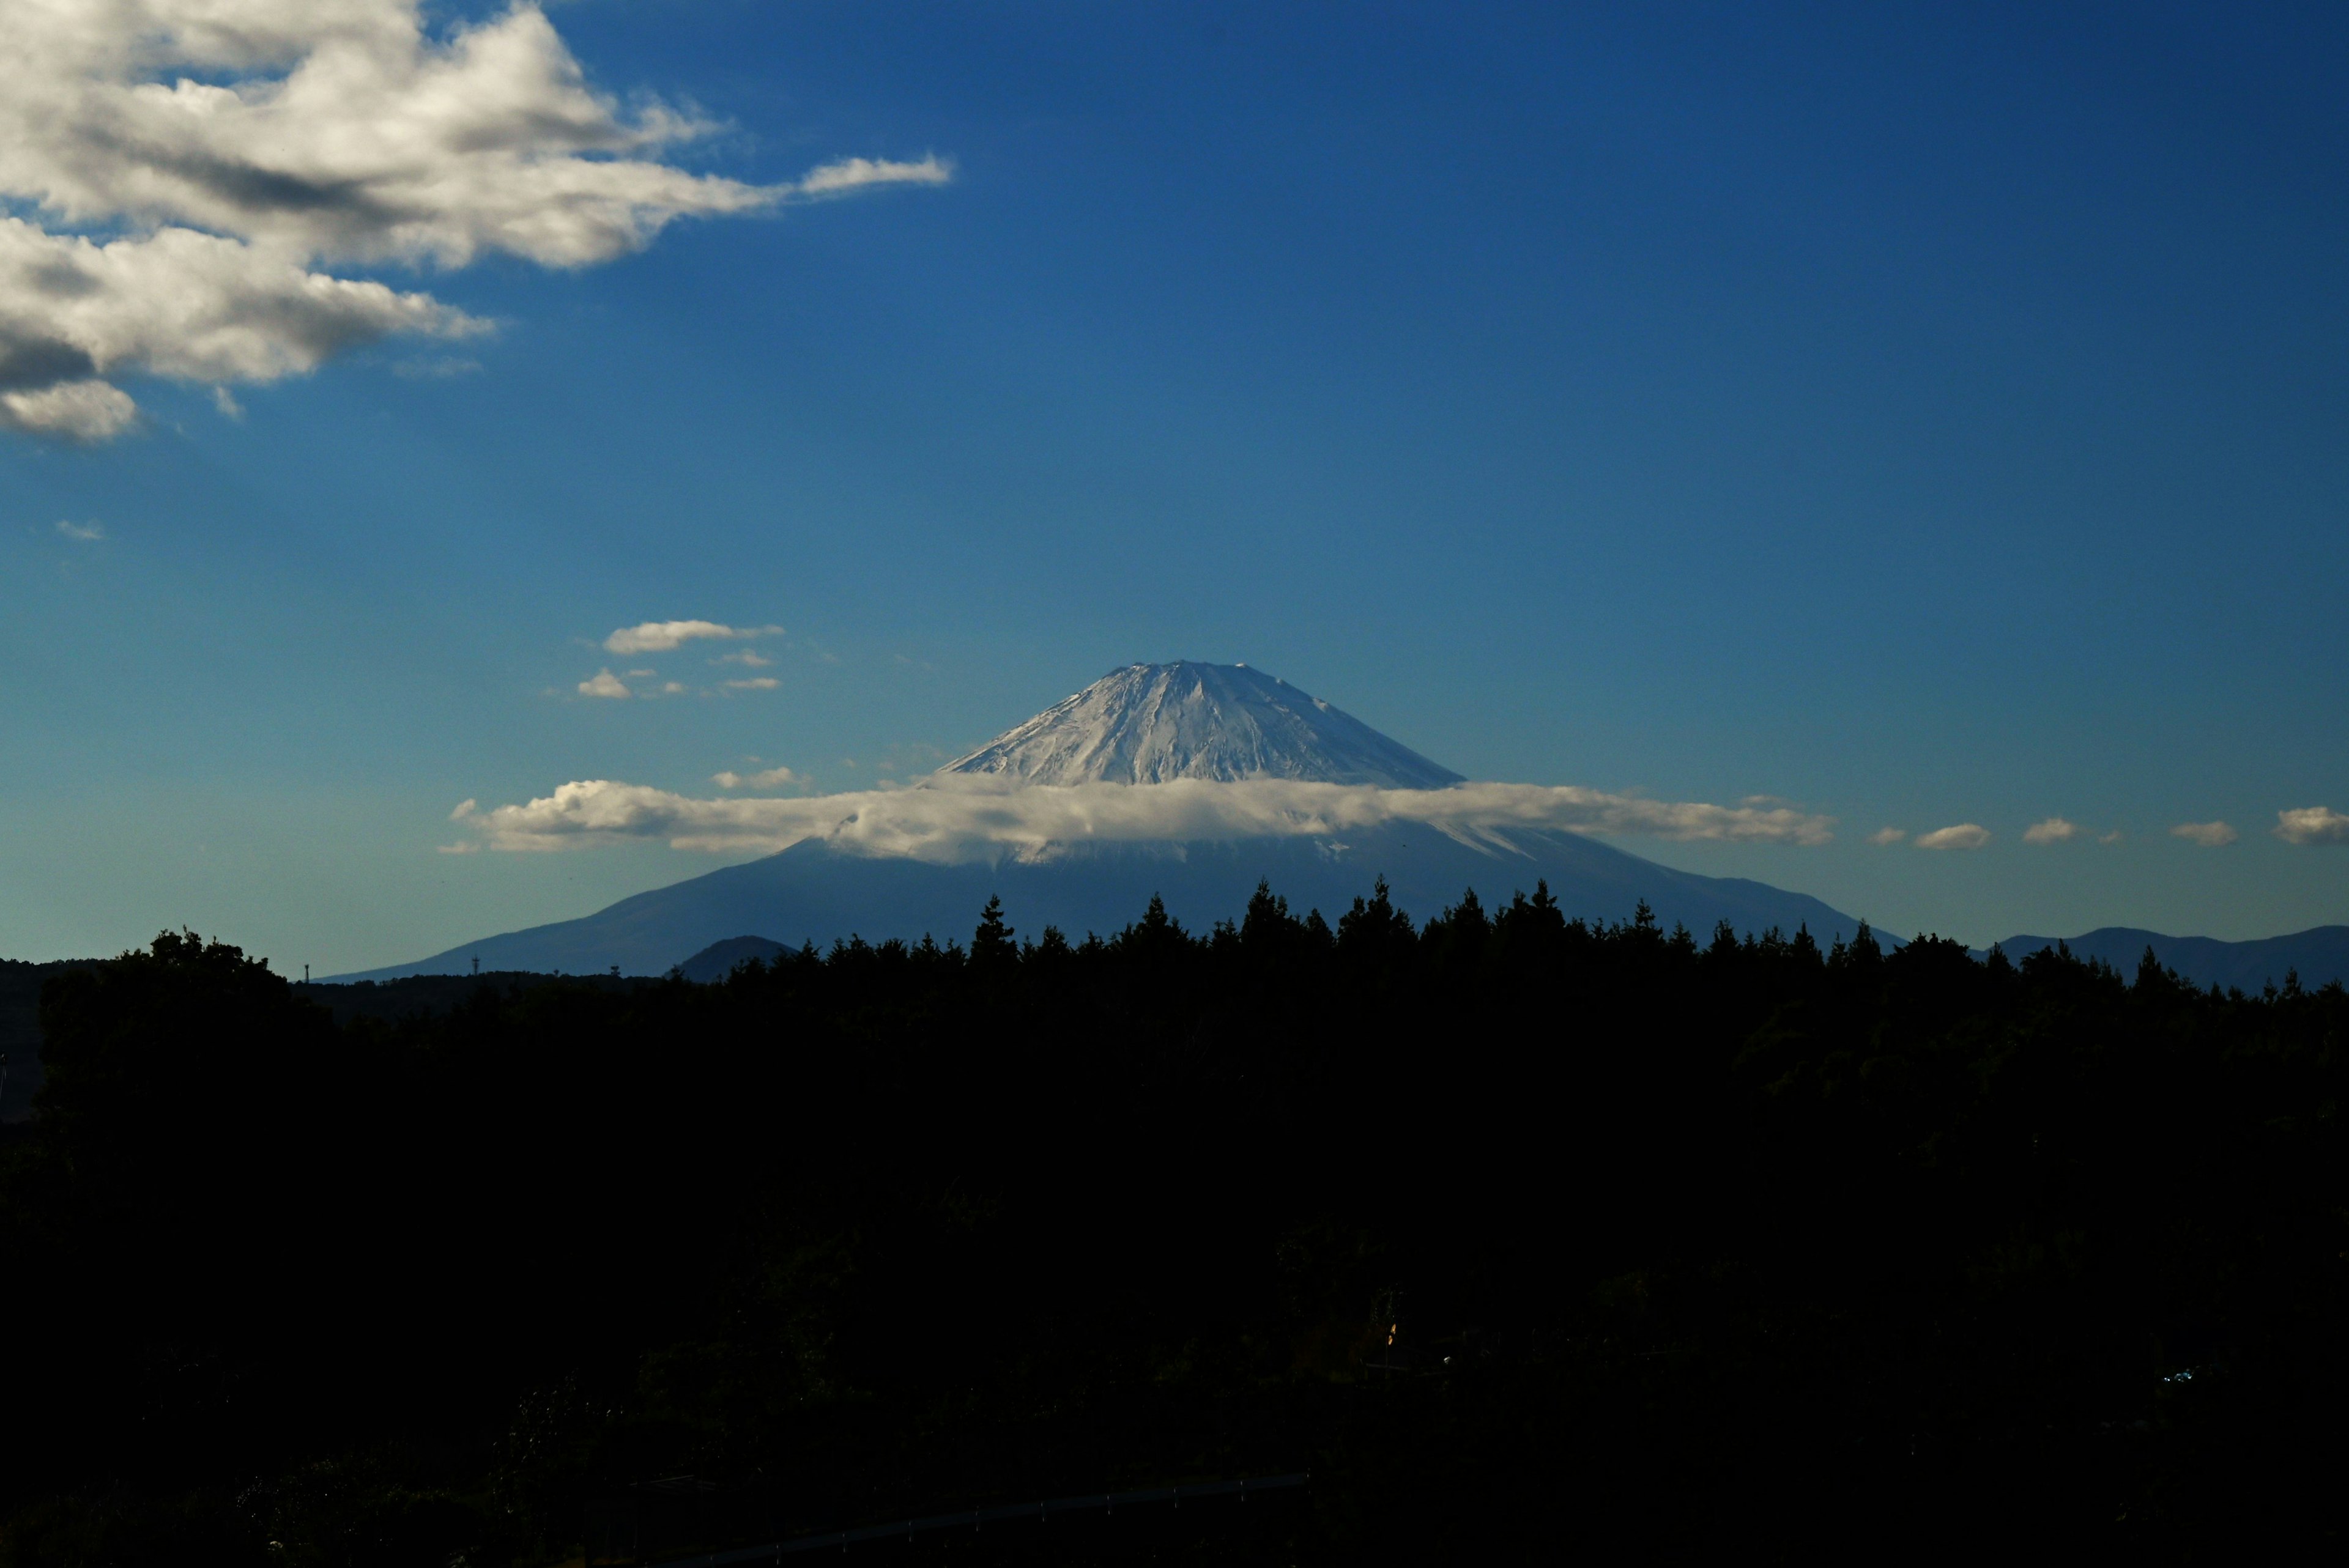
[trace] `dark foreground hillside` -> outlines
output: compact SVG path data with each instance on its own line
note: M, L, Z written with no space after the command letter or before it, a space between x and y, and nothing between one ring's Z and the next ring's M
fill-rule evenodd
M724 983L472 985L429 1016L317 1007L233 950L183 938L51 982L43 1003L49 1082L0 1170L7 1369L0 1491L7 1563L511 1564L684 1553L1000 1503L1302 1471L1306 1487L851 1542L845 1555L1021 1563L1503 1562L1720 1552L1794 1559L1845 1541L1904 1559L2024 1542L2195 1561L2338 1542L2349 1242L2340 1105L2349 1002L2340 990L2220 995L2047 953L2017 967L1924 938L1898 951L1569 924L1542 898L1413 923L1381 900L1329 926L1260 896L1242 925L1189 936L1155 913L1107 943L1019 942L988 923L969 947L853 947L742 968Z

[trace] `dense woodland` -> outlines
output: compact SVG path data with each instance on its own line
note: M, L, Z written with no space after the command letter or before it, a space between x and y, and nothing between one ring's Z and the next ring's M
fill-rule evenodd
M390 986L320 1004L234 949L185 936L48 981L42 1005L48 1082L1 1154L6 1563L505 1564L573 1561L626 1521L647 1555L967 1507L1174 1480L1310 1472L1292 1504L1203 1505L1055 1538L1041 1525L858 1548L869 1555L1336 1563L1670 1555L1696 1546L1801 1558L1835 1541L1899 1557L2052 1542L2192 1560L2339 1535L2349 1236L2340 1115L2349 1005L2341 989L2220 995L2051 953L2017 965L1923 937L1896 949L1569 922L1542 893L1414 922L1380 896L1326 923L1261 892L1240 923L1187 934L1158 910L1108 939L1014 935L991 911L968 945L851 944L743 967L725 982L444 981L425 1011Z

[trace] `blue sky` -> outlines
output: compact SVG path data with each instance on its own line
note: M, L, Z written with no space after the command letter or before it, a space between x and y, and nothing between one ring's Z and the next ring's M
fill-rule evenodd
M598 92L690 108L710 129L643 158L762 188L847 158L950 164L953 177L675 222L591 265L513 254L345 256L327 270L429 294L493 331L354 339L304 373L233 380L224 414L209 378L109 370L140 416L108 440L0 431L0 954L35 958L118 949L183 923L322 973L409 959L479 934L572 915L717 862L653 842L563 854L444 853L457 802L515 803L590 778L709 794L714 771L786 764L825 790L920 771L1127 661L1191 656L1268 668L1468 776L1725 802L1768 795L1837 820L1829 845L1624 841L1669 863L1795 887L1890 926L1972 939L2124 923L2241 938L2349 919L2349 848L2278 840L2280 810L2347 809L2349 305L2344 305L2349 26L2320 8L1494 7L579 4L546 15ZM783 633L621 660L595 645L616 627L688 617ZM139 218L46 214L18 178L11 211L56 234L133 232ZM1971 851L1869 843L1961 822L1992 835ZM670 699L594 700L575 688L604 668ZM2240 836L2205 848L2169 830L2215 820ZM2023 842L2051 815L2084 830L2067 843Z

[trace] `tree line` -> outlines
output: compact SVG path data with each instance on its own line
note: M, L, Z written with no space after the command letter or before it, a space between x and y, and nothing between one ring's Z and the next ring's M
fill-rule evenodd
M1840 1538L1944 1550L1972 1531L2185 1557L2334 1534L2349 1222L2339 1111L2349 1006L2341 989L2197 990L2148 959L2131 975L2053 950L2016 965L1931 937L1885 944L1569 920L1543 890L1413 920L1381 889L1330 922L1261 889L1241 920L1187 933L1158 905L1110 936L1016 932L991 903L968 943L848 943L746 965L718 985L482 977L405 1014L389 988L330 1009L234 948L182 934L47 982L38 1109L0 1149L8 1419L0 1423L0 1536L8 1563L541 1563L756 1541L959 1507L1186 1480L1310 1471L1298 1506L1249 1527L1091 1537L1081 1559L1344 1563L1546 1554L1568 1541L1657 1555L1711 1545L1795 1556ZM1040 1535L989 1549L1042 1562Z

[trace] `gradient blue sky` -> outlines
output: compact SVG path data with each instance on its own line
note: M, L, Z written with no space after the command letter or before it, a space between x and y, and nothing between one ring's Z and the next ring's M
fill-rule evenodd
M1466 775L1725 801L1769 794L1839 820L1827 847L1625 842L1635 853L1806 891L1891 927L1988 939L2120 923L2240 938L2349 920L2349 848L2288 845L2270 833L2282 808L2349 807L2349 24L2338 8L952 5L579 2L548 13L599 89L692 102L726 129L672 156L687 169L771 182L840 156L952 160L952 184L674 225L639 254L570 272L512 259L383 276L500 324L462 347L389 339L215 407L210 387L129 377L143 425L98 446L0 435L0 954L31 959L115 950L182 923L320 973L404 961L482 934L574 915L717 862L651 844L556 855L441 854L457 801L514 802L591 777L707 793L716 769L786 763L828 789L920 770L1133 659L1242 660L1276 672ZM772 690L597 702L574 687L606 665L712 687L711 645L624 662L593 645L616 626L674 617L776 625ZM1940 853L1867 840L1968 820L1992 830L1987 848ZM2027 825L2058 813L2088 830L2069 844L2025 845ZM2203 849L2168 830L2219 819L2240 840Z

